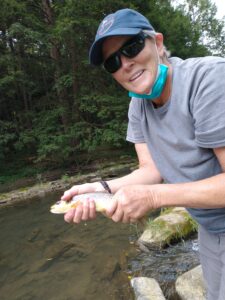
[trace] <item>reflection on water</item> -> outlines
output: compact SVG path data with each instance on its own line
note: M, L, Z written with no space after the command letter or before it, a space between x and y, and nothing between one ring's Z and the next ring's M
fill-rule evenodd
M14 207L7 207L0 210L0 294L0 300L52 300L89 300L122 299L127 300L133 299L133 295L130 290L127 275L123 268L120 257L131 247L129 242L136 235L135 228L129 225L116 224L101 215L94 221L77 225L65 224L62 215L54 215L49 212L49 206L59 198L57 194L48 199L35 201Z

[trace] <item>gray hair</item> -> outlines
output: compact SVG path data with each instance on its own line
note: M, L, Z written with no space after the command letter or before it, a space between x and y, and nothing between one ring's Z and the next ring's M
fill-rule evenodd
M155 31L148 30L144 30L142 31L150 37L154 39L155 39L156 33ZM165 45L164 46L164 57L167 59L171 56L171 52L167 49Z

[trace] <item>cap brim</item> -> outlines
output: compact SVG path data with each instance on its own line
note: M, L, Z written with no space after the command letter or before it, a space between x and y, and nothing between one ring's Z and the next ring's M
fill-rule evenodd
M124 36L135 35L141 32L143 30L139 28L118 28L107 33L93 43L90 49L89 54L89 59L90 63L97 66L97 65L101 65L103 63L102 50L102 46L104 41L107 37L116 36Z

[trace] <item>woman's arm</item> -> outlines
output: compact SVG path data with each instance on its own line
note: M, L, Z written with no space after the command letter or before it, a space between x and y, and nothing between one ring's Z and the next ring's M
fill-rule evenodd
M153 203L156 207L175 206L181 206L195 208L218 208L225 207L225 147L223 147L214 149L214 152L221 166L223 173L209 178L193 182L176 184L155 185L152 190L153 195L152 199Z
M154 209L165 207L179 206L193 208L203 208L207 209L214 208L221 208L225 207L225 147L214 149L214 152L217 157L223 171L221 174L205 179L193 182L173 184L138 185L134 185L129 187L123 187L116 193L110 206L107 211L107 216L116 222L122 221L123 222L134 222L149 212Z
M121 187L130 185L139 184L154 184L162 182L162 179L160 174L152 159L149 151L145 142L140 144L136 144L135 147L138 159L139 164L139 168L131 173L122 177L107 181L112 193L116 193ZM80 185L76 185L67 190L62 197L62 200L70 200L74 195L86 193L91 192L103 192L105 191L102 185L98 182L94 182L92 183L87 183Z
M131 173L125 176L115 179L108 181L107 182L112 192L115 193L125 186L127 187L131 187L138 184L146 186L162 182L162 179L159 172L152 159L146 144L142 143L140 144L136 144L135 147L137 153L139 164L139 168ZM73 222L77 223L91 219L96 218L95 207L93 201L84 201L83 205L79 205L76 209L71 210L64 216L65 222ZM75 185L65 192L61 199L66 201L71 199L74 195L91 192L103 192L105 191L102 185L98 181L93 183L87 183L80 185Z
M137 154L139 164L139 168L131 173L125 176L115 179L108 181L107 182L111 189L112 193L116 193L121 187L126 186L138 184L149 185L163 182L160 174L155 164L147 147L147 144L143 143L135 145L135 149Z

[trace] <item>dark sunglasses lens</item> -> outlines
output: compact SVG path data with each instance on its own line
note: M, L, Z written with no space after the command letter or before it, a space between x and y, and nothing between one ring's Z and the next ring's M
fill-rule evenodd
M110 73L114 73L117 71L118 71L121 66L121 64L120 53L129 58L133 58L141 52L145 46L145 36L143 36L140 34L132 38L125 43L118 51L110 56L104 63L104 68Z
M114 73L119 70L119 69L121 66L121 62L119 53L116 53L112 55L104 62L104 68L110 73Z
M139 54L143 49L145 45L145 43L144 39L138 36L137 37L131 40L125 45L123 47L120 52L124 55L129 58L132 58Z

